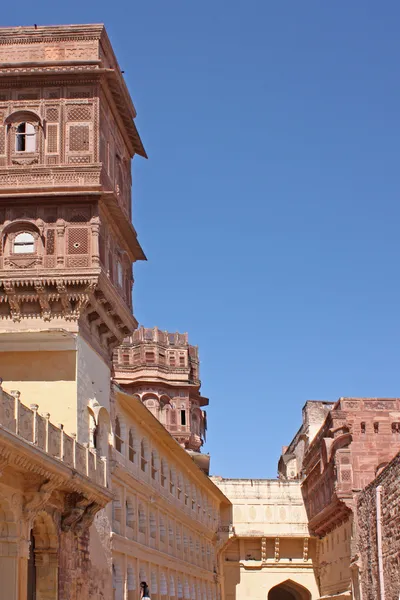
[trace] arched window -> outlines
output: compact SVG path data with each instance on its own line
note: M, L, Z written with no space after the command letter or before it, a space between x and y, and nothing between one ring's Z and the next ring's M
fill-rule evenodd
M23 122L18 125L16 129L16 142L15 147L17 152L35 152L36 148L36 133L35 128L32 124L27 122Z
M165 543L166 539L166 530L164 517L161 515L160 514L159 521L159 529L160 541L161 543Z
M178 500L182 500L182 493L183 489L182 476L179 474L178 473L177 480L177 496Z
M115 447L118 452L122 453L123 441L121 434L121 425L118 416L115 419Z
M126 501L126 512L125 516L126 520L126 526L132 528L134 528L135 520L135 510L134 505L131 499L128 498Z
M31 233L27 232L23 232L16 235L14 239L13 246L13 254L29 254L34 253L35 249L35 238Z
M131 428L129 431L128 441L129 451L129 461L133 463L135 462L135 457L136 453L135 446L135 437L134 432Z
M144 508L142 504L139 504L138 511L138 520L139 532L143 534L147 533L146 532L146 513Z
M117 281L120 287L124 287L123 286L124 277L123 266L120 260L117 260Z
M156 538L156 534L157 528L155 515L152 511L150 514L149 520L150 530L150 537L154 539Z
M147 447L146 440L142 438L141 443L141 469L143 472L147 472L147 466L148 462L147 453Z
M169 545L172 549L174 545L174 531L172 526L170 523L168 531Z
M170 471L169 485L170 487L170 492L173 496L175 493L175 472L173 468L171 468Z
M161 461L161 484L164 488L165 486L167 474L167 464L165 460L163 458Z
M151 473L152 479L157 480L158 478L158 458L157 451L153 450L151 454Z

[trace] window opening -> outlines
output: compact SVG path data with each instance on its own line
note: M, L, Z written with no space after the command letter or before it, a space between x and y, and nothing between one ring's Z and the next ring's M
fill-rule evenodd
M118 283L122 288L123 284L123 267L121 262L119 261L117 261L117 279Z
M165 463L163 460L161 463L161 484L164 488L165 487L166 477L166 468Z
M156 457L154 450L151 455L151 468L152 478L155 480L157 478L157 474Z
M135 456L136 452L134 446L134 436L132 430L130 430L129 433L129 461L133 463L135 462Z
M15 239L14 237L13 250L14 254L18 254L22 253L25 254L30 253L34 253L34 236L28 232L24 232L16 235Z
M146 454L145 443L143 439L141 442L141 470L144 472L146 472L147 468L147 463Z
M16 132L16 152L35 152L36 146L36 136L35 127L30 123L24 123L26 122L18 124Z
M123 441L121 435L121 429L120 422L118 417L116 417L115 420L115 447L118 452L122 453L122 449Z
M181 425L184 426L186 425L186 412L185 410L181 410Z

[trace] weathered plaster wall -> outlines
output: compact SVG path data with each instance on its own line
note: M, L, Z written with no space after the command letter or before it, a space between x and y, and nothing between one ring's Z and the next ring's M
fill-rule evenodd
M300 484L296 481L290 481L286 482L277 480L246 479L240 480L212 477L214 482L233 503L233 518L236 534L240 536L245 536L257 534L264 536L295 535L308 536L307 518L301 493Z
M105 407L109 413L110 409L110 382L111 372L109 367L104 361L86 341L81 336L77 336L77 353L78 353L76 378L77 382L77 428L78 438L82 443L89 442L89 419L88 404L90 400L97 400L100 405Z

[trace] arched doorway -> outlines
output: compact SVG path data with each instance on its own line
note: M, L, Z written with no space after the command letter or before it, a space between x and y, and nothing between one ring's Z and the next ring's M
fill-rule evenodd
M30 559L34 566L31 563L31 572L27 582L30 595L27 600L57 600L58 594L58 554L59 540L56 526L51 516L45 511L41 511L34 519L31 532L32 542Z
M309 591L304 587L297 583L291 580L287 580L272 588L269 592L268 596L268 600L311 600L311 595Z

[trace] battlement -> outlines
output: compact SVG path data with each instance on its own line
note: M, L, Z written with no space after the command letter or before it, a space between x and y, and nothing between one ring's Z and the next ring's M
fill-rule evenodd
M42 415L38 412L39 406L33 403L29 408L21 402L19 391L13 391L9 395L0 386L0 430L4 429L23 439L43 452L59 460L66 466L100 486L107 487L108 478L106 461L86 445L78 443L75 435L70 436L65 433L62 423L57 426L50 422L50 413Z

